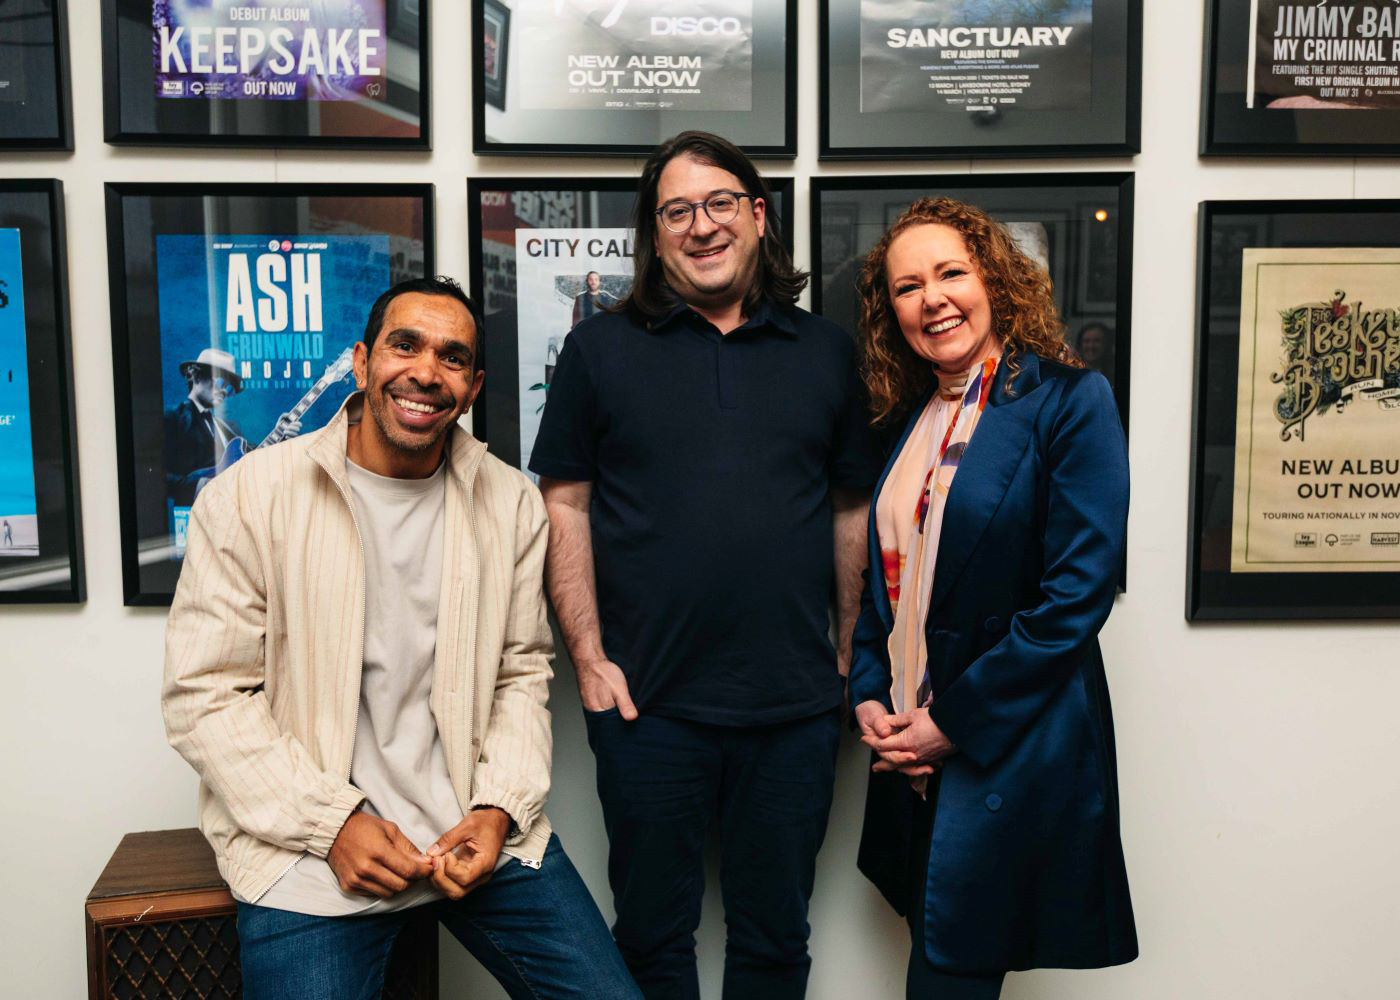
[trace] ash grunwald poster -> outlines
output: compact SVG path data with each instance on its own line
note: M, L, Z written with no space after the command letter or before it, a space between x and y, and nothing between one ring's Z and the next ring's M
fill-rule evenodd
M325 425L347 395L353 344L362 337L368 307L390 282L389 236L383 234L300 236L273 234L209 235L161 234L156 237L166 505L171 557L182 558L189 511L201 488L251 450Z
M17 229L0 227L0 558L40 556L31 423L28 358L21 260L21 232Z
M861 112L925 111L951 113L992 112L1001 107L1029 110L1088 109L1091 103L1093 0L860 0L861 60Z
M386 0L153 0L152 21L156 97L175 100L254 100L299 101L383 100L386 92Z
M518 68L521 108L534 111L618 110L623 111L750 111L752 106L754 4L765 0L641 0L514 0L511 6L519 28L513 64Z
M1252 43L1245 104L1248 108L1363 110L1400 108L1400 5L1394 0L1252 0Z
M1400 249L1288 249L1244 249L1237 405L1231 571L1236 573L1299 572L1392 572L1400 570Z

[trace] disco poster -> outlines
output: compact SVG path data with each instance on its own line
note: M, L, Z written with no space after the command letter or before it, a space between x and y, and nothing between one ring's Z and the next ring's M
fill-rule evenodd
M519 419L521 468L528 468L555 365L569 335L576 324L625 298L631 285L633 269L632 230L623 228L518 229L515 234L515 270L518 316Z
M391 284L388 234L298 236L281 234L200 235L160 234L156 237L166 505L174 556L182 556L189 510L202 487L253 450L320 427L329 421L347 394L353 344L361 339L370 304Z
M993 113L1005 110L1087 110L1091 107L1093 0L860 0L860 112Z
M1255 0L1247 104L1249 108L1362 110L1400 108L1400 8L1394 0L1328 0L1290 3L1279 0Z
M512 60L523 70L518 77L522 108L536 111L749 111L753 108L754 0L690 0L680 5L669 0L517 0L512 12L520 27Z
M311 101L383 100L386 92L387 42L385 0L153 0L152 23L157 99Z
M19 230L0 228L0 557L39 556L39 546L30 404L29 374Z
M1231 573L1394 572L1400 569L1400 249L1246 248L1243 253Z

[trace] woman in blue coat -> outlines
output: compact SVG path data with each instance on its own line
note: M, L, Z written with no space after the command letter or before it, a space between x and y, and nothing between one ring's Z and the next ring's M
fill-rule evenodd
M858 865L912 927L907 996L913 1000L997 998L1006 971L1041 967L1092 968L1132 961L1137 945L1120 837L1113 726L1097 635L1111 610L1124 554L1128 477L1125 441L1111 391L1103 375L1084 369L1065 344L1047 273L1020 251L1005 230L978 209L948 199L921 199L897 221L867 256L859 281L865 378L877 422L905 421L870 508L870 571L855 634L849 696L863 739L875 752Z

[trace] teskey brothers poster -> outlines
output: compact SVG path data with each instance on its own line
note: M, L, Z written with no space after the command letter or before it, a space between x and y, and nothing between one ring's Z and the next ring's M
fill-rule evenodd
M1400 249L1252 249L1244 249L1231 568L1232 573L1345 572L1393 572L1400 569Z

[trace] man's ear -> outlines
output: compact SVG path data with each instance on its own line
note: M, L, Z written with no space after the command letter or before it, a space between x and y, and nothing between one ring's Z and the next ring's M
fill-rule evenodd
M368 378L367 374L369 349L362 339L361 341L355 343L353 349L353 371L357 389L366 389Z

